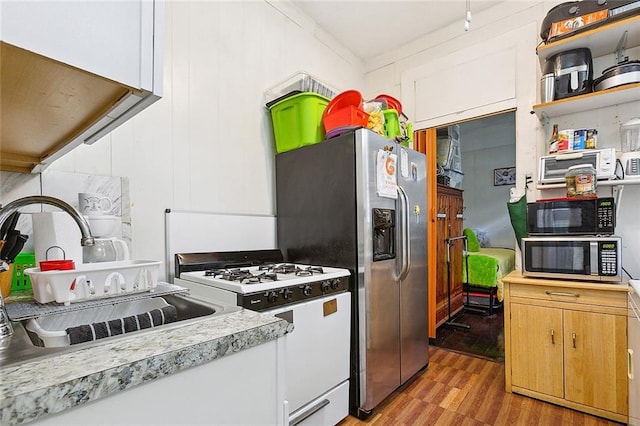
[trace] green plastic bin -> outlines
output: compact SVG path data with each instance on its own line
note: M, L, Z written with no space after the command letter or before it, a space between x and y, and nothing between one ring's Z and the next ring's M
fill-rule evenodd
M324 139L325 133L322 121L324 111L329 102L329 98L313 92L304 92L283 99L270 107L277 154L309 145L316 144Z
M17 255L14 261L13 269L12 284L11 288L12 292L15 291L29 290L32 288L30 279L28 275L24 273L25 269L31 268L36 266L35 255L33 252L22 252Z
M393 139L397 136L401 135L400 129L399 118L398 112L394 109L388 109L382 111L384 116L385 121L384 126L385 134L387 138Z

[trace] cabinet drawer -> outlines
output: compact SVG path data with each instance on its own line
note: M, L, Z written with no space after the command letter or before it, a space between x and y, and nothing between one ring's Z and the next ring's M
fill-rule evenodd
M520 297L544 300L549 301L574 303L579 304L605 306L612 307L627 308L627 293L619 291L610 291L585 288L568 287L535 285L519 284L511 284L509 292L510 297Z

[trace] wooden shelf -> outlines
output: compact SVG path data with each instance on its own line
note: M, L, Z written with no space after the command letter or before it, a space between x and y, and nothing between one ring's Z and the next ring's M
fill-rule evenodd
M627 185L635 185L640 184L640 179L623 179L621 180L600 180L596 183L598 187L620 186ZM543 184L537 183L537 190L558 189L564 188L566 187L565 183Z
M538 47L536 51L540 61L543 65L545 60L557 53L577 48L589 47L593 58L613 53L615 53L618 43L625 31L628 31L627 40L627 47L640 46L640 15L635 15L630 17L591 29Z
M534 105L532 112L536 114L540 120L547 118L560 116L573 113L577 113L640 100L640 83L635 83L616 87L606 90L572 97L550 102Z

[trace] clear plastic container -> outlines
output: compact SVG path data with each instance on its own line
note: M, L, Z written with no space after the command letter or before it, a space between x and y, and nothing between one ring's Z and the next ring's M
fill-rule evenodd
M570 166L565 176L567 198L593 197L597 196L597 180L595 168L589 164L580 164L578 165Z
M337 91L333 88L306 72L301 71L292 75L281 83L265 91L265 102L267 107L270 108L275 104L291 96L305 92L314 92L330 99L336 95Z

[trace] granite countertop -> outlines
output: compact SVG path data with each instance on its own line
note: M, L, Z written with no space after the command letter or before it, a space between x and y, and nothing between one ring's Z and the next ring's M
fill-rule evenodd
M134 333L130 336L95 342L89 346L80 347L75 351L65 352L2 368L0 372L0 424L18 424L36 419L51 413L56 413L165 376L274 340L285 335L294 326L284 320L252 311L244 309L180 326Z

